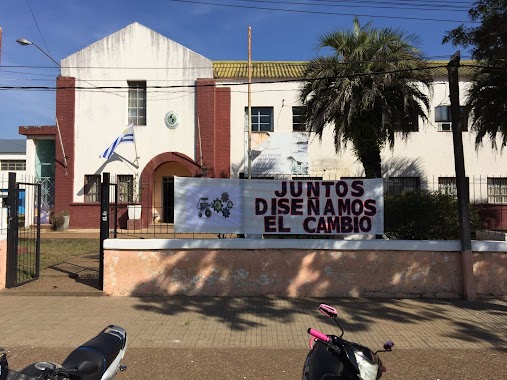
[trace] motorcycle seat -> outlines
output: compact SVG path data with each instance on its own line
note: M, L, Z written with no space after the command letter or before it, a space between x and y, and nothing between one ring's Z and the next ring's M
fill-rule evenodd
M81 362L90 361L98 365L98 370L89 376L81 377L84 379L100 379L107 369L116 358L123 347L123 341L117 336L103 331L96 336L73 351L65 360L62 364L63 367L69 369L78 367Z

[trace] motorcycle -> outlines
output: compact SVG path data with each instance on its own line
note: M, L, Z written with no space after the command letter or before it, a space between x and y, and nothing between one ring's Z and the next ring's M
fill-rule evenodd
M344 331L337 319L338 311L334 308L325 304L321 304L318 310L326 316L333 319L341 331L341 336L327 335L315 329L309 328L307 332L311 335L310 342L310 350L305 361L302 380L342 380L346 379L351 380L378 380L386 370L381 361L378 355L379 352L390 352L394 348L394 344L391 340L384 344L383 349L373 352L367 347L343 339Z
M126 370L126 366L120 364L125 354L127 346L127 333L123 328L113 325L109 325L96 336L71 352L61 365L50 362L37 362L31 364L19 372L9 369L8 364L7 357L4 351L0 347L0 380L106 380L110 380L120 371Z

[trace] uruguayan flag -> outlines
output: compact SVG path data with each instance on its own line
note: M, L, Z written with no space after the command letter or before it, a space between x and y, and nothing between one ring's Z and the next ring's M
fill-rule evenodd
M134 143L134 126L132 122L128 127L128 128L124 130L122 134L117 138L115 140L100 156L108 160L112 155L119 144L122 143L128 142L129 143Z

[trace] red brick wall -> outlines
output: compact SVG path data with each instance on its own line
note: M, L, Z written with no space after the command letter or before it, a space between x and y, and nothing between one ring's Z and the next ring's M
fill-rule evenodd
M216 82L212 79L198 79L196 82L196 107L197 111L195 148L196 152L196 162L200 164L201 154L199 140L199 130L201 135L202 153L203 161L208 170L207 176L217 178L223 177L226 178L230 177L230 88L216 88Z
M67 164L66 169L64 166L64 159L59 137L57 131L55 138L56 159L55 178L56 185L55 192L55 212L59 212L65 209L70 210L70 228L76 227L76 220L79 218L71 218L74 211L71 205L73 197L74 163L75 109L75 78L71 77L57 77L56 107L56 116L60 129L62 141L65 152ZM79 219L84 221L89 218L80 218ZM97 210L96 216L100 214Z
M207 167L208 171L207 173L208 177L214 177L214 165L215 143L214 133L215 121L215 80L211 79L198 79L196 83L196 106L197 114L195 139L196 153L195 159L198 164L201 164L201 156L205 166ZM199 132L201 137L201 143L199 140ZM200 145L202 146L202 152L201 154Z
M230 88L220 88L216 89L215 140L215 155L214 159L215 169L215 177L220 178L230 178L230 156L231 142L230 131L231 97L231 93Z

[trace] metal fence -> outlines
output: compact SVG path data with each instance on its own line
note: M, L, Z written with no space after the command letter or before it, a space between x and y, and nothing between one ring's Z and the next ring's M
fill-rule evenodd
M155 191L149 183L140 183L139 188L140 195L139 200L143 199L142 205L138 201L137 211L129 211L128 192L129 186L118 184L117 204L114 203L115 195L111 192L110 196L111 208L111 214L117 217L110 219L110 230L116 229L117 237L150 238L234 238L239 236L232 234L176 233L174 229L174 200L164 195L165 189L170 193L174 188L174 183L160 183L160 188ZM507 229L507 177L480 176L467 178L469 192L468 196L471 207L479 218L479 224L474 233L474 238L483 239L505 240ZM431 177L392 177L384 180L384 193L396 196L408 191L439 192L456 198L456 180L451 174ZM349 177L345 178L297 177L278 177L264 177L265 180L279 179L314 180L328 180L353 179ZM402 211L404 215L398 216L403 219L409 219L415 216L410 214L411 211ZM117 182L117 176L111 176L111 183ZM149 196L140 198L145 191Z

